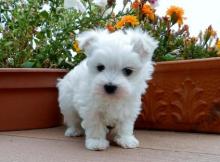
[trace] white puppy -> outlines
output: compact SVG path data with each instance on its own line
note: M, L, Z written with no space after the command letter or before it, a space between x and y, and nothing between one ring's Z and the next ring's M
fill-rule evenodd
M154 51L157 46L157 42L151 37L140 29L129 29L125 31L118 31L111 33L105 30L93 30L81 33L78 38L80 48L85 50L87 58L71 71L58 83L59 95L59 103L61 111L64 116L64 121L67 125L66 136L78 136L83 134L85 129L86 140L85 144L87 149L96 150L104 150L109 146L109 142L106 138L106 136L109 131L108 126L112 127L110 134L115 142L124 148L133 148L138 147L139 143L133 133L134 123L141 109L141 96L147 87L146 81L151 79L153 68L151 59Z

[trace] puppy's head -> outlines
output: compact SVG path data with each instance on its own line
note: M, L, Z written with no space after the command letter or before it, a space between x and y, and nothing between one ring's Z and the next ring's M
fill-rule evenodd
M91 81L92 94L107 98L113 98L120 99L127 96L134 94L139 85L138 84L146 80L146 74L151 75L153 69L142 69L146 68L146 64L151 63L152 56L154 51L157 46L157 42L151 37L146 33L139 29L134 30L130 29L124 32L122 31L117 31L113 33L109 33L108 31L104 30L93 30L81 33L78 38L80 48L85 50L85 54L87 55L87 64Z

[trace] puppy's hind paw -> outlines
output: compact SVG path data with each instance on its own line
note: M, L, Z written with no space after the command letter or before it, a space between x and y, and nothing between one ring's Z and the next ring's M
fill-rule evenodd
M131 148L135 148L139 146L139 141L133 136L124 136L120 137L115 137L114 141L119 145L123 147L124 148L128 149Z
M105 139L100 139L92 138L88 138L90 139L86 139L86 144L85 144L87 149L92 150L100 151L103 150L107 149L109 146L109 141L108 141Z
M83 130L81 129L77 129L70 127L66 129L65 134L66 137L75 137L83 135Z

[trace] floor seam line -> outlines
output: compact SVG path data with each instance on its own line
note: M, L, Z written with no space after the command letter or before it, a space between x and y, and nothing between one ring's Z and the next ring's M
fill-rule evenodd
M194 152L190 151L178 150L169 149L155 148L142 147L138 147L137 149L148 150L160 151L169 152L181 152L194 154L209 155L216 156L220 157L220 155L219 154L215 154L202 152ZM68 142L78 143L80 142L81 144L81 141L72 141L60 139L54 139L46 138L42 138L27 136L17 135L1 134L0 132L0 136L8 136L12 137L32 139L41 140L55 141Z
M216 154L201 152L194 152L190 151L178 150L166 149L154 148L150 148L140 147L138 148L145 150L143 149L152 150L158 151L156 150L160 151L175 152L181 152L195 154L210 155L215 156L219 156L220 158L220 154Z

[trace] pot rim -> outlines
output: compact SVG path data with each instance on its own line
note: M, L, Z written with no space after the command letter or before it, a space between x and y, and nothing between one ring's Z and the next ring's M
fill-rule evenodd
M204 62L211 61L215 60L216 61L220 60L220 57L213 57L209 58L205 58L195 59L179 60L170 61L166 61L154 62L157 64L171 64L176 63L174 64L178 63L182 63L195 62Z
M0 68L0 72L25 72L23 73L28 72L38 72L53 73L60 73L67 72L69 71L65 69L61 69L45 68Z
M155 67L157 71L172 71L183 70L187 70L192 69L190 70L197 69L207 69L220 68L220 57L213 57L211 58L194 59L184 60L166 61L158 62L154 62ZM52 73L50 72L59 73L65 73L69 71L70 70L65 69L51 68L0 68L0 72L39 72ZM204 64L205 62L206 66L198 66L198 64ZM175 66L175 69L170 68L171 66ZM190 66L185 65L188 64L189 64L190 62Z
M215 57L211 58L196 59L184 60L171 61L161 62L156 62L154 63L155 67L155 70L159 72L172 71L184 71L199 70L208 69L206 70L215 69L220 69L220 57Z

